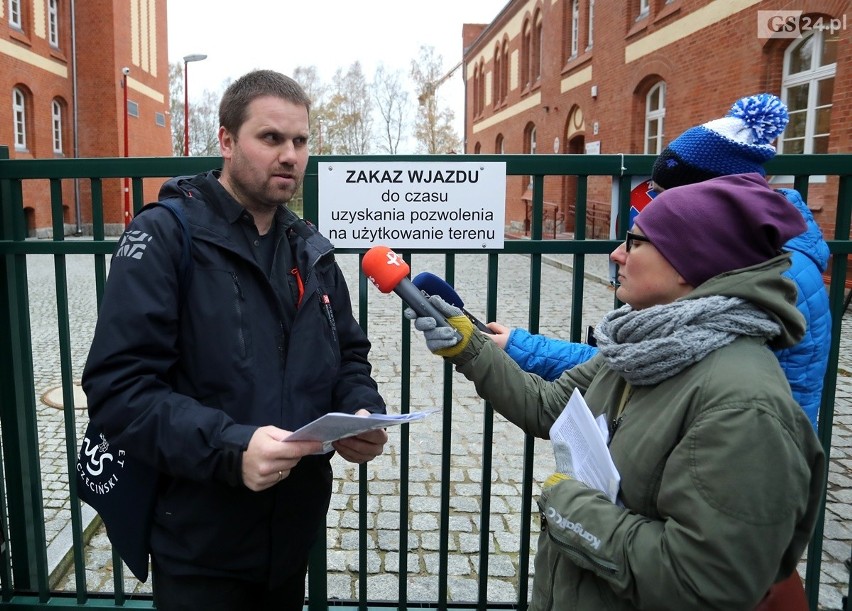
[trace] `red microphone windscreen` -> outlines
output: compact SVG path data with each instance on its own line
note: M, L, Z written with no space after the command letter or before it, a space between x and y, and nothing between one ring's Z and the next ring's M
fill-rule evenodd
M362 270L371 282L383 293L388 293L394 290L402 279L407 277L410 271L409 265L404 261L402 257L386 246L376 246L369 249L365 254L362 261Z

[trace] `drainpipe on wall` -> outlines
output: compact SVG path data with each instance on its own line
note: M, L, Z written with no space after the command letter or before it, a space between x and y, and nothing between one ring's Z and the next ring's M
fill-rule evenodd
M75 159L79 157L78 118L78 91L76 43L76 17L75 0L71 0L70 4L71 18L71 26L72 88L73 110L73 154ZM81 209L79 178L74 178L74 197L76 222L75 235L79 236L82 235Z

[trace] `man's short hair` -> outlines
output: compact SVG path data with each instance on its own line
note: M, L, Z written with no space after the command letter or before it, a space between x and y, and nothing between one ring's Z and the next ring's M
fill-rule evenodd
M222 97L219 108L219 125L224 127L235 137L247 117L247 108L254 99L264 96L271 96L284 99L294 104L304 106L310 114L311 101L302 87L293 79L276 71L268 70L255 70L244 75L229 85Z

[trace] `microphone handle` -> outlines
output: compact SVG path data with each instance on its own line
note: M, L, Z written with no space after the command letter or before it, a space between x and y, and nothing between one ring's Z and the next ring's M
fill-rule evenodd
M490 329L482 322L464 308L460 308L462 311L474 325L478 329L482 332L488 334L493 334L495 332Z
M438 326L453 328L457 337L458 341L462 339L461 334L456 330L450 324L446 319L428 300L419 289L418 290L408 278L403 278L393 290L400 298L420 316L433 318Z

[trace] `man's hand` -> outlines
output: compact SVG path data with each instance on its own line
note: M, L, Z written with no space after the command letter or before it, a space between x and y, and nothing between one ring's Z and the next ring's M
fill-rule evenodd
M388 440L388 435L384 429L375 429L355 436L344 438L332 443L332 446L343 459L356 464L361 464L369 461L383 453L384 446ZM363 416L370 415L369 410L361 409L355 415Z
M485 334L488 338L495 342L501 349L505 350L511 333L512 329L496 322L490 322L485 325L494 333L490 334Z
M244 485L254 491L260 491L271 487L287 477L302 457L322 451L322 443L318 441L298 441L282 443L289 436L290 432L273 426L265 426L257 429L250 440L248 447L243 453L242 462L242 477Z

